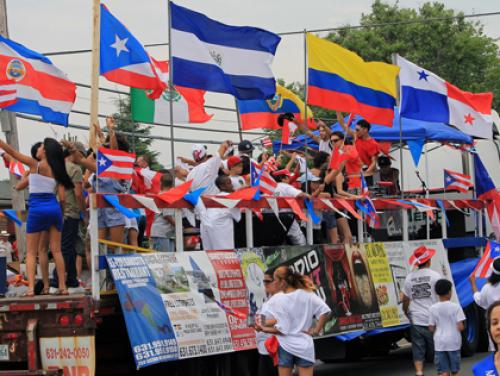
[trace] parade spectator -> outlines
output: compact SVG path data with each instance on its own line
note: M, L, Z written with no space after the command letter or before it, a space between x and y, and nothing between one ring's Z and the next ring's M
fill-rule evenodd
M187 177L187 181L192 180L191 190L193 191L203 187L207 187L203 193L206 195L217 194L219 191L215 183L215 181L218 176L222 161L225 157L227 152L232 145L231 141L226 141L221 144L217 153L213 156L209 156L205 146L200 144L194 145L192 149L193 157L198 164L190 171Z
M474 300L477 305L486 310L494 303L500 300L500 259L496 258L493 262L491 272L487 282L480 291L478 290L474 273L469 277L473 293ZM494 345L490 337L489 346L489 350L492 351L494 350Z
M271 334L261 331L260 327L256 327L256 335L257 347L259 355L258 376L278 376L277 367L274 366L273 361L269 354L265 345L266 340L271 337ZM269 315L268 308L268 302L271 297L277 294L281 294L282 293L278 285L277 280L274 279L273 270L266 270L264 274L263 281L264 286L267 297L267 299L257 313L256 320L257 324L261 324L265 319L266 315Z
M374 179L375 183L379 181L384 182L388 182L392 183L385 191L387 195L399 195L400 193L399 174L399 170L391 166L392 164L391 159L383 154L382 156L378 157L377 161L379 168L374 175Z
M291 175L289 171L285 169L286 170L280 170L273 172L272 176L274 177L277 182L277 185L274 192L274 196L281 197L294 197L292 198L308 197L308 195L302 191L296 188L289 184ZM288 232L287 233L287 237L292 245L306 245L306 240L304 235L300 228L299 224L295 218Z
M81 217L81 213L85 212L85 204L83 194L83 175L80 166L74 163L74 156L66 150L66 154L65 162L66 170L74 186L73 188L65 188L65 202L63 216L64 218L61 239L61 249L65 264L66 276L66 283L69 294L82 293L83 289L79 285L76 268L76 245ZM56 271L54 271L50 285L50 293L57 293L58 279ZM86 153L85 147L79 142L75 142L74 146L83 158Z
M497 301L488 308L486 315L487 319L487 329L490 337L494 343L495 351L491 353L484 359L473 366L472 370L474 376L495 376L500 374L500 354L499 350L500 340L500 301Z
M154 220L151 229L151 248L157 251L164 252L173 252L175 249L175 244L174 240L175 234L175 228L174 209L168 208L163 208L160 213L155 214ZM165 172L162 176L160 181L161 187L161 193L173 188L174 184L174 178L170 172Z
M439 298L439 302L435 303L430 307L429 324L429 329L433 334L436 367L439 375L443 376L458 375L460 368L460 352L462 340L461 333L465 328L464 322L465 318L464 312L459 304L450 301L452 293L452 284L449 280L441 279L435 283L435 291Z
M246 175L250 173L250 166L252 158L253 151L255 148L251 142L247 140L242 140L238 145L238 151L239 155L243 162L243 168L242 175Z
M235 248L234 241L234 225L233 220L239 222L241 219L241 211L237 208L230 209L224 208L203 208L200 204L200 219L201 223L200 230L200 234L203 246L203 250L226 250ZM219 195L223 196L233 192L231 180L227 175L222 175L216 178L215 184L220 191Z
M238 156L232 156L227 159L227 166L229 171L229 175L232 183L233 189L236 190L243 188L246 184L245 179L241 175L243 171L243 163L242 159Z
M38 149L36 155L39 160L30 157L21 153L2 140L0 140L0 147L4 149L7 154L29 167L30 171L29 184L30 195L29 202L29 208L26 227L27 252L26 259L26 270L28 281L28 289L24 295L32 298L34 294L36 271L36 256L42 232L48 231L51 251L55 261L59 282L59 293L64 295L68 294L65 282L65 272L64 261L61 251L61 233L63 222L61 205L64 208L64 189L74 187L64 165L64 156L62 147L57 141L51 138L46 138ZM42 293L48 293L49 285L43 287ZM59 203L56 197L56 190L59 195Z
M308 376L313 374L313 366L315 362L315 351L312 336L319 335L328 319L331 310L325 302L313 292L315 287L307 277L294 271L289 266L281 266L276 269L273 276L280 289L284 293L274 295L270 300L266 311L269 314L269 323L266 314L266 319L259 328L263 332L277 335L279 344L278 355L278 367L280 376L291 376L295 367L299 376ZM313 319L317 320L313 326Z
M324 122L320 120L317 121L317 126L319 131L319 135L317 135L309 129L308 125L304 122L299 122L298 119L294 118L293 114L284 114L286 115L285 119L294 122L299 127L301 131L314 140L318 145L320 152L325 152L331 154L332 150L332 146L330 144L330 135L332 132L328 126Z
M423 367L427 354L428 359L434 359L434 347L433 338L428 326L429 322L429 312L430 308L437 300L435 289L435 284L441 277L438 273L431 269L431 259L435 254L437 250L421 246L414 250L410 261L410 265L416 265L417 269L408 274L405 280L403 290L403 310L410 322L411 326L410 331L412 342L412 349L413 359L416 375L423 375Z

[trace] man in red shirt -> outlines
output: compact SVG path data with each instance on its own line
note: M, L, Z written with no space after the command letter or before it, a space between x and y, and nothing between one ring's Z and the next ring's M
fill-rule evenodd
M359 155L361 161L365 167L363 173L366 176L371 177L375 171L377 166L377 158L380 152L380 147L377 141L370 136L369 133L371 127L370 123L363 119L358 121L356 125L355 131L349 128L345 121L342 113L337 112L337 117L341 126L354 140L354 144ZM372 180L372 177L366 181L370 185L368 180Z

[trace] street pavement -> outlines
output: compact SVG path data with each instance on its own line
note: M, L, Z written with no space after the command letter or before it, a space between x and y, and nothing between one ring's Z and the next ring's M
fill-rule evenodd
M411 349L408 345L398 350L392 351L389 355L379 357L367 358L354 362L349 362L341 361L327 364L320 362L315 366L314 373L315 376L328 376L332 375L339 376L407 376L415 375L411 358ZM474 356L462 359L460 376L466 376L472 375L472 366L485 357L488 353L476 353ZM436 375L437 373L433 364L426 364L425 371L425 375Z

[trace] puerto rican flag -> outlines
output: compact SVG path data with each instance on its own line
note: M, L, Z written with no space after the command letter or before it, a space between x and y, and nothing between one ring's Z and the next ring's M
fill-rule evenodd
M267 148L269 148L273 146L273 143L270 137L266 136L261 141L261 143L262 147Z
M0 35L0 81L13 81L15 85L15 95L16 101L4 107L8 111L24 113L40 116L44 121L63 125L68 125L68 117L76 98L76 85L68 79L64 73L52 64L51 60L43 55ZM7 91L11 101L14 96L10 87Z
M258 165L255 161L252 161L250 170L251 186L258 186L263 194L269 195L273 195L277 187L277 183L264 166L262 169Z
M119 20L114 17L109 11L105 5L101 4L100 45L100 73L110 81L131 87L148 90L153 90L149 97L153 99L159 98L161 94L168 86L168 76L162 75L161 63L151 58L142 45Z
M97 156L97 173L99 177L104 177L125 180L131 180L134 170L134 164L136 156L135 154L113 149L109 149L101 147L98 151Z
M26 171L23 164L20 162L15 160L11 160L9 166L9 170L10 172L18 177L22 177L25 173Z
M398 55L397 63L401 69L399 74L401 89L401 106L400 113L402 117L432 122L441 122L450 124L469 135L488 139L492 139L492 118L491 111L493 95L489 92L476 94L464 91L449 83L433 73L418 66Z
M447 190L456 190L463 193L467 193L473 185L471 176L456 172L450 170L444 169L444 188Z
M12 80L0 80L0 107L4 108L5 107L15 104L17 101L17 91L15 82Z
M356 205L365 215L365 221L367 222L368 226L375 229L379 228L381 224L380 217L377 213L374 205L372 201L369 196L369 192L367 184L363 174L361 174L361 195L365 197L363 200L357 200Z
M480 259L472 274L477 278L487 278L491 275L492 269L492 264L495 259L500 256L500 243L489 240L491 241L488 241L484 251L483 255Z

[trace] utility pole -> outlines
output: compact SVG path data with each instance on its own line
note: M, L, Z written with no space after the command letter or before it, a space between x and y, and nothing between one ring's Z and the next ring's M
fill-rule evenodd
M18 138L16 114L8 111L0 111L0 116L1 128L4 133L6 138L6 142L14 148L19 150L19 142ZM16 225L16 234L19 258L22 263L26 250L26 235L24 226L20 227ZM6 0L0 0L0 34L5 37L8 37L8 30L7 15ZM11 189L12 201L12 206L15 211L24 211L26 208L24 196L24 193ZM10 176L10 183L13 188L17 182L16 176L11 173Z

